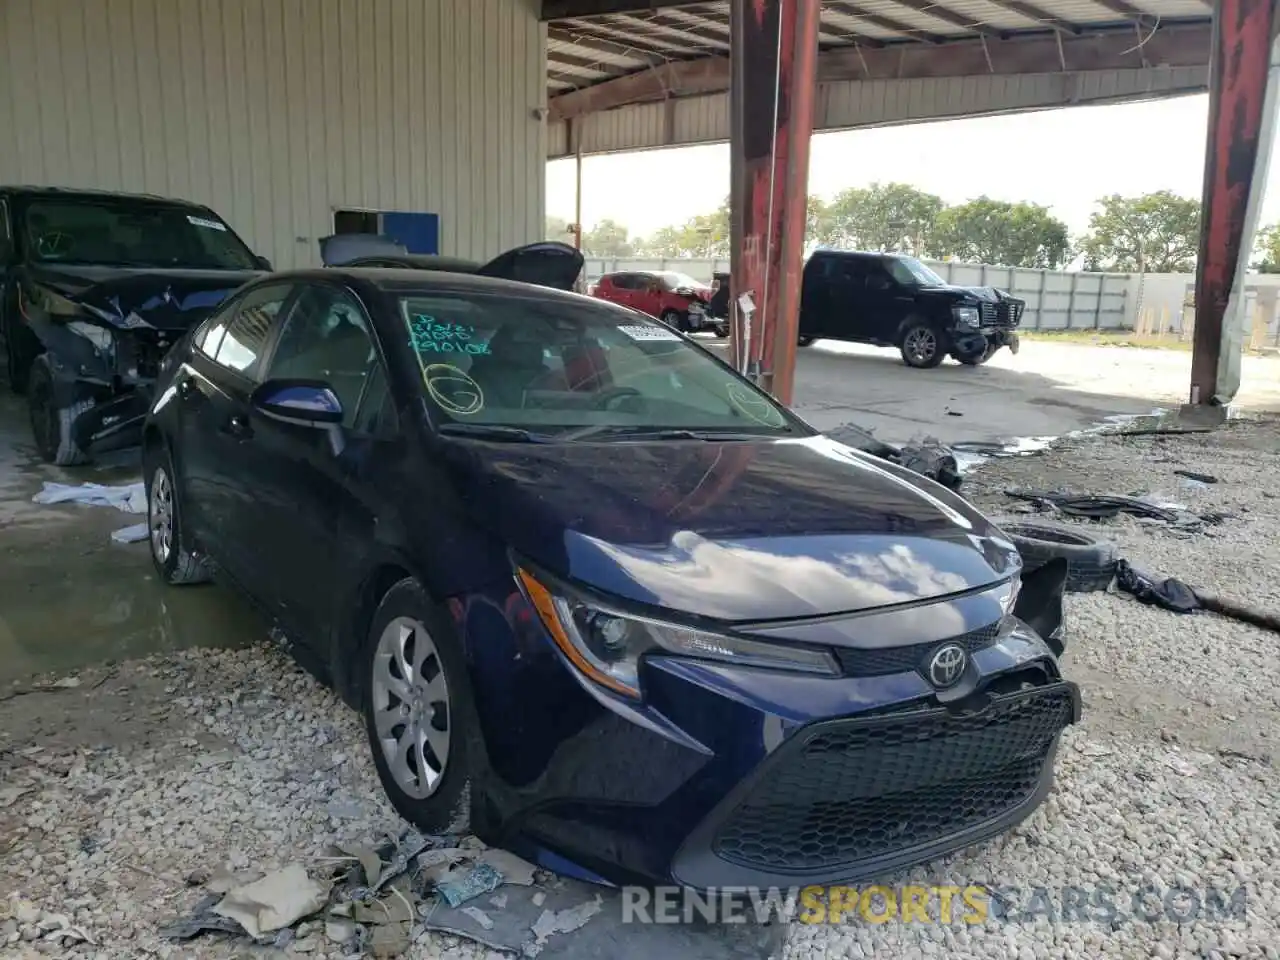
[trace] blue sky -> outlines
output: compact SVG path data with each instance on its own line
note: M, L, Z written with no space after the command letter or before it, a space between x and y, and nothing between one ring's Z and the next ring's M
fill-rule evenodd
M1200 95L1169 100L1111 106L1079 107L1019 115L948 121L817 135L811 150L810 192L829 197L847 187L894 180L910 183L955 204L984 194L1008 201L1027 200L1048 205L1076 234L1086 230L1095 198L1112 193L1131 195L1166 189L1188 196L1200 197L1208 97ZM716 208L728 191L729 159L727 144L587 158L584 162L584 222L589 226L607 217L621 222L638 235ZM574 219L574 160L548 164L547 214ZM1272 167L1264 200L1263 223L1280 220L1280 157Z

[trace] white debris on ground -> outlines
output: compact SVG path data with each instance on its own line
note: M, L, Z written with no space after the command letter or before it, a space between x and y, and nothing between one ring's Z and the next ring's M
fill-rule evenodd
M33 502L43 504L70 503L113 507L121 512L133 514L147 514L147 503L144 483L140 481L125 485L105 485L89 482L77 485L71 485L45 481L41 490L32 497ZM148 535L148 526L144 523L130 525L111 532L111 539L118 543L131 543L145 540Z
M358 717L273 648L186 652L82 672L71 682L0 690L0 955L103 958L275 956L345 957L354 921L338 916L296 928L296 938L274 954L215 934L173 944L159 937L160 926L188 913L229 873L250 881L296 864L321 881L332 846L358 847L405 829L380 792ZM967 923L869 922L855 915L846 926L794 925L786 960L832 960L873 956L983 958L1280 958L1280 782L1275 765L1280 734L1280 648L1274 635L1212 615L1178 616L1113 594L1068 597L1066 671L1084 688L1084 720L1064 737L1055 791L1038 813L1002 837L883 882L994 887L1027 913L1028 895L1043 887L1054 918ZM1273 424L1232 424L1215 435L1158 439L1088 439L1031 459L993 462L967 478L964 492L990 513L1014 510L1000 491L1014 485L1097 493L1162 492L1199 511L1222 510L1239 516L1192 538L1124 519L1099 525L1138 567L1280 609L1280 428ZM1187 921L1134 919L1134 898L1147 885L1228 896L1244 886L1245 917L1223 917L1177 905ZM488 947L430 932L406 947L402 957L498 959ZM1068 889L1114 890L1115 919L1063 917ZM1179 468L1215 475L1220 483L1190 490L1171 471ZM498 913L488 899L472 902L488 918Z

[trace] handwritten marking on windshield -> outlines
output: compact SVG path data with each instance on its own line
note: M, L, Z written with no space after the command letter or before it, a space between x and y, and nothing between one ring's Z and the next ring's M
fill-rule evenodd
M732 405L745 416L759 424L769 427L785 427L785 420L779 411L766 400L735 384L730 384L725 391Z
M424 314L412 314L409 319L409 328L412 348L419 353L463 353L473 355L490 354L488 342L472 342L475 332L475 328L467 324L443 322L430 315Z
M432 399L443 409L452 414L463 416L475 414L484 408L484 396L480 385L460 369L450 364L437 363L427 365L423 371L425 385Z

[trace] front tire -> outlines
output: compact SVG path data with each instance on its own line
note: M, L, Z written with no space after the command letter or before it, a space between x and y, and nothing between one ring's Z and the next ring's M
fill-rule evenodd
M961 355L954 356L960 363L970 366L981 366L991 359L999 349L998 345L989 343L983 351L977 354Z
M10 392L16 395L22 395L27 392L33 358L39 353L31 348L30 341L34 339L29 330L15 320L10 319L5 323L5 358L6 374Z
M27 382L28 408L33 437L37 450L44 461L61 466L70 466L86 463L91 458L80 449L73 436L73 427L78 417L96 405L92 399L80 399L65 407L58 407L55 394L53 368L46 354L41 354L32 361Z
M386 593L374 616L362 652L362 706L368 738L378 776L394 808L406 820L430 834L458 834L470 829L473 773L481 753L479 731L461 647L451 624L417 581L410 578L399 582Z
M212 576L207 560L190 549L188 537L183 524L183 510L175 481L171 458L166 450L158 444L148 448L144 456L144 464L148 510L148 541L153 564L161 580L168 585L186 585L208 582Z
M797 342L798 346L802 348L808 347L815 341L816 337L805 335L799 335Z
M687 331L688 325L679 312L673 309L668 309L663 311L660 318L663 322L677 330L683 332Z
M945 336L933 323L921 320L914 320L909 322L903 332L900 347L902 358L908 366L924 369L935 368L941 364L947 352Z

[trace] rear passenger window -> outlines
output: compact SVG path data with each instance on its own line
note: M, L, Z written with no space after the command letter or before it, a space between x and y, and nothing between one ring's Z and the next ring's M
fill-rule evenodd
M263 353L268 340L272 324L290 295L291 288L286 286L272 286L253 291L242 299L218 346L214 358L217 363L251 379L257 379L260 372Z

